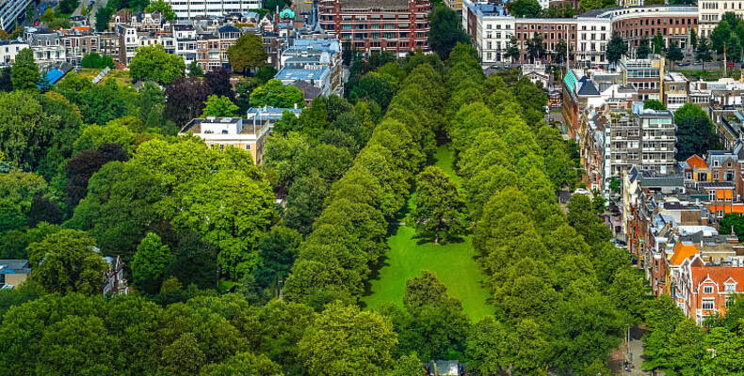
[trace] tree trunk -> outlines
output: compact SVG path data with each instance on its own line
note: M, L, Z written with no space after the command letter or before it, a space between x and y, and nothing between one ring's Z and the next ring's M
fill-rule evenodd
M436 231L435 234L434 244L437 245L439 245L439 231Z

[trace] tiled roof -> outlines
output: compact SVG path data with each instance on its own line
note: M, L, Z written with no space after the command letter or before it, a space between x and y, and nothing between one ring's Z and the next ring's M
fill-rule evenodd
M697 267L693 266L691 268L693 284L693 289L696 289L705 280L709 278L715 282L718 286L719 291L723 291L727 280L732 279L737 282L736 291L740 292L744 292L744 267L720 266L703 266Z
M687 162L690 167L697 168L706 168L708 167L706 162L700 156L694 155L687 159Z

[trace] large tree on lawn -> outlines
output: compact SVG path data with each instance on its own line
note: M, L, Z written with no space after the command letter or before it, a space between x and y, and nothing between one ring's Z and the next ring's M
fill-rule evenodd
M417 176L417 186L416 195L413 201L415 206L411 215L419 233L434 235L434 244L439 244L439 239L443 236L447 238L460 233L465 229L465 224L463 212L465 208L464 202L455 185L441 168L430 166Z

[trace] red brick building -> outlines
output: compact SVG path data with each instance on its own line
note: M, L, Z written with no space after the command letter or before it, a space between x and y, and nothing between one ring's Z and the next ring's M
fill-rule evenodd
M420 49L425 52L430 51L427 41L427 35L430 27L426 16L431 10L431 4L429 0L318 0L319 25L328 33L336 35L342 42L344 50L350 48L367 54L384 51L390 51L399 56L403 56L409 52Z
M681 277L675 287L676 291L672 292L678 303L688 317L695 319L698 324L702 324L706 317L716 314L725 314L727 301L735 295L744 292L744 266L705 266L699 256L685 262Z

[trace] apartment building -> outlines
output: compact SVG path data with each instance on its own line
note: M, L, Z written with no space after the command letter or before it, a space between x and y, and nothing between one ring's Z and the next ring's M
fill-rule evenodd
M515 18L510 16L505 16L505 10L501 5L475 3L468 0L464 0L462 12L462 22L465 32L469 35L474 46L478 53L483 65L490 65L507 62L511 62L511 58L507 57L505 53L514 34L515 26Z
M11 40L9 41L0 41L0 65L8 66L14 62L17 55L20 51L29 47L28 43L22 41L16 40Z
M577 24L576 39L576 61L583 66L606 66L608 63L606 56L606 47L612 36L612 20L605 17L578 17L576 20Z
M673 111L681 107L688 102L689 86L689 81L683 74L676 72L669 72L664 74L664 77L662 91L662 102L666 108Z
M195 17L202 16L222 17L227 14L234 13L242 14L254 9L259 9L262 5L262 0L164 0L170 4L178 19L191 19Z
M744 14L744 1L738 0L733 1L729 0L701 0L697 2L697 7L699 19L699 35L709 38L711 33L722 19L724 14L728 12L734 12L740 19Z
M625 111L614 111L609 114L609 119L605 129L606 148L605 153L605 178L621 176L623 172L635 166L642 171L652 171L663 175L671 173L675 170L676 163L675 156L675 145L676 141L674 115L670 110L644 110L641 101L633 104L633 111L629 114Z
M577 23L575 19L541 19L519 18L515 20L515 33L521 54L518 60L521 63L527 63L537 61L542 61L548 63L553 62L553 55L556 51L560 41L566 41L566 35L568 35L568 43L573 46L568 48L576 52L577 31ZM528 54L528 42L538 33L542 39L543 47L545 54L541 56L533 57Z
M66 61L66 50L62 43L60 35L57 32L46 29L28 28L25 33L25 39L34 53L34 57L37 64L44 66L53 63Z
M343 78L341 48L340 43L334 39L297 39L292 41L292 45L283 50L281 56L281 69L274 78L280 79L284 84L291 84L297 81L304 81L320 89L320 95L343 94Z
M31 0L5 0L0 3L0 29L10 32L14 29L17 24L16 21L20 21L25 20L26 10L31 2Z
M87 54L94 52L98 53L100 50L100 44L101 36L95 32L90 26L84 26L80 27L73 27L69 29L62 29L57 31L61 38L61 43L65 50L66 61L73 64L79 64L83 57Z
M724 315L726 311L727 303L737 295L744 292L744 267L737 260L734 265L707 265L698 257L697 257L685 263L679 277L676 281L674 295L678 304L687 317L694 319L698 325L702 325L706 318L717 314Z
M191 119L178 134L181 135L192 134L204 140L208 147L223 149L227 146L237 147L251 152L254 163L260 165L262 162L265 140L270 128L269 124L257 122L245 123L242 118L213 117Z
M642 7L620 8L598 12L598 17L611 19L613 32L617 32L628 44L630 50L634 52L643 36L651 40L658 34L662 34L667 48L672 42L684 50L689 44L690 31L698 28L698 11L696 6L671 6L658 5Z
M328 33L336 36L343 44L344 49L349 48L368 54L384 51L389 51L400 57L404 56L409 52L420 50L430 52L427 39L427 35L430 28L427 17L432 8L429 0L318 0L317 5L320 27Z
M625 56L617 63L617 69L622 72L624 83L632 85L639 92L639 100L643 101L648 100L657 100L662 101L663 82L665 62L663 57L659 56L653 56L646 59L629 59Z

